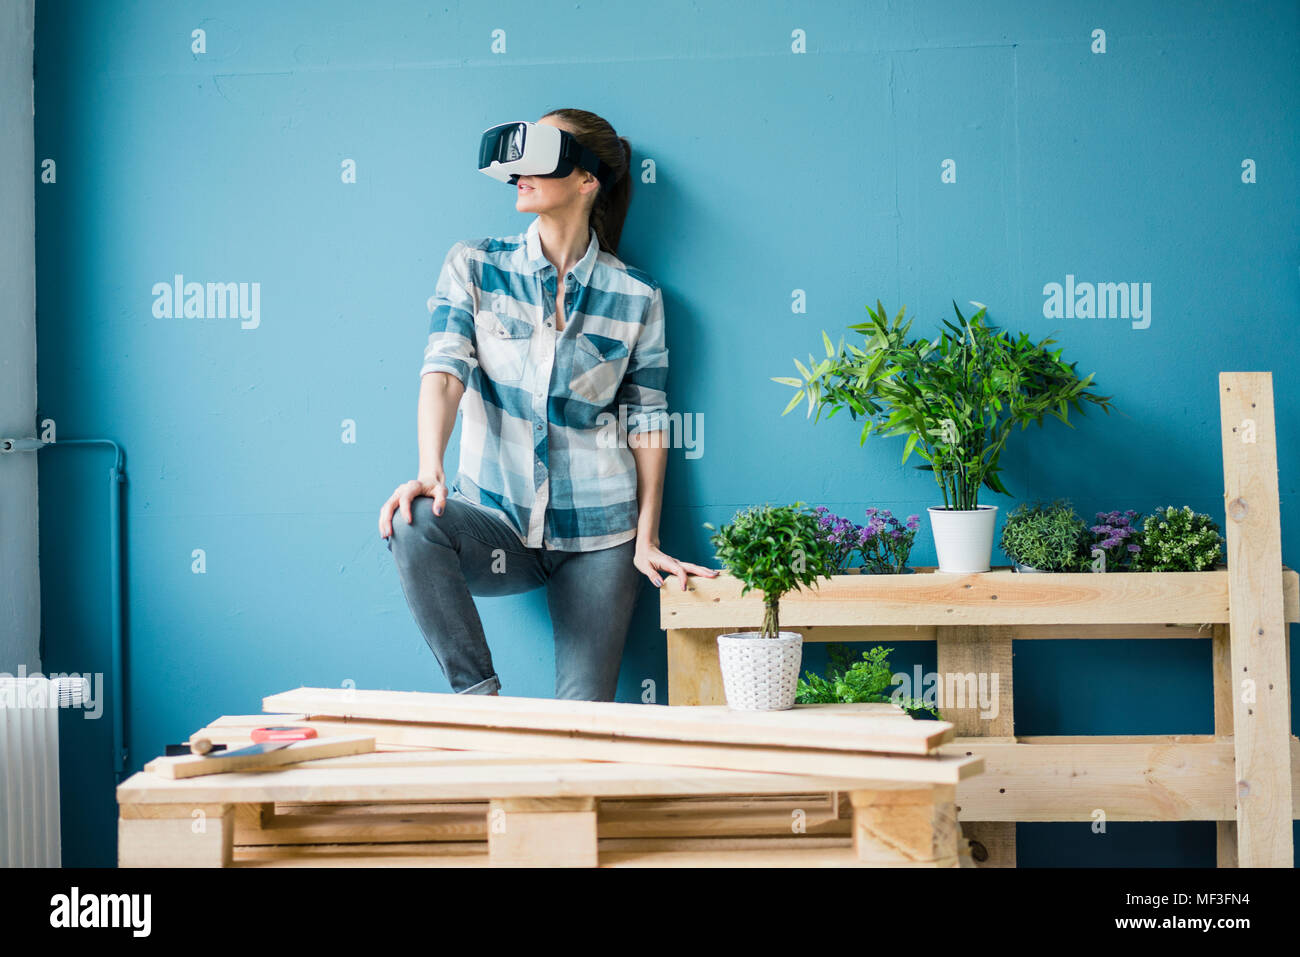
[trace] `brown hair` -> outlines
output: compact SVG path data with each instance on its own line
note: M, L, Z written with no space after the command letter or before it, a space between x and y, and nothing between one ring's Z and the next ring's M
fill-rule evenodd
M545 117L554 117L562 121L577 140L594 153L614 170L612 181L602 186L591 209L589 223L596 233L600 248L611 254L616 255L630 200L630 176L631 148L627 139L619 136L605 119L589 111L570 108L561 108L546 112Z

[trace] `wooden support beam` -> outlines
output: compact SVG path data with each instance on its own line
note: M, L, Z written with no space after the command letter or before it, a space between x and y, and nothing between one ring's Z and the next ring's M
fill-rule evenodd
M1213 625L1212 655L1212 672L1214 711L1214 731L1217 740L1231 742L1232 734L1232 682L1229 625ZM1216 821L1216 865L1221 868L1237 868L1235 805L1234 798L1234 819Z
M671 705L724 705L725 698L716 638L722 631L716 629L669 629L667 635L668 702Z
M597 827L597 806L594 798L516 798L491 800L487 825L490 863L494 866L535 867L595 867L598 862Z
M958 626L937 628L937 671L942 693L939 708L945 719L953 723L955 735L966 737L990 737L1014 742L1013 641L1006 628ZM962 831L976 867L1015 867L1016 821L986 821L963 818Z
M853 809L853 845L858 858L869 865L892 867L907 866L958 867L958 830L955 807L955 789L948 784L929 788L858 790L848 792Z
M1241 867L1293 867L1289 673L1287 666L1288 631L1284 613L1277 464L1272 373L1220 373L1220 393L1226 526L1234 741L1237 789L1237 857Z
M229 867L232 860L232 841L235 823L235 807L231 804L123 804L120 808L118 836L118 867Z

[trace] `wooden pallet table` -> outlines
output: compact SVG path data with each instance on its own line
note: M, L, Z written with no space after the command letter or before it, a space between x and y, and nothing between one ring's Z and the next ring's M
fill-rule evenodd
M312 724L320 737L374 735L377 752L309 761L274 770L173 779L142 770L118 786L120 866L959 866L964 859L956 821L956 785L982 768L979 756L942 754L953 728L945 722L914 721L890 705L803 708L774 714L740 715L718 707L696 708L417 693L301 689L264 699L276 723ZM222 717L194 734L233 747L248 743L250 729L270 721L266 714Z
M985 757L985 772L958 785L959 818L977 861L986 866L1015 866L1015 821L1095 821L1099 813L1108 821L1217 821L1219 866L1293 866L1293 792L1300 784L1300 743L1291 733L1288 624L1300 621L1300 575L1282 564L1271 373L1222 373L1220 377L1227 566L1195 573L1016 574L1006 567L976 574L940 573L928 567L906 576L842 575L781 600L781 626L803 632L805 641L888 643L933 640L948 702L941 709L959 736L944 753ZM1213 735L1022 737L1015 736L1013 642L1019 640L1200 638L1211 642L1215 729ZM667 632L669 699L671 705L715 704L724 701L716 643L717 634L755 627L761 620L761 597L740 595L741 585L725 573L714 579L692 578L686 592L669 584L660 591L661 625ZM996 709L981 709L973 695L980 675L997 679Z

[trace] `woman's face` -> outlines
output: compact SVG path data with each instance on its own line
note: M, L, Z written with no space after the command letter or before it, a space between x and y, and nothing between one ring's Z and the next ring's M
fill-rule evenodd
M571 206L581 209L589 202L588 194L598 190L599 182L590 173L575 166L567 177L543 177L528 175L520 176L516 186L517 194L516 209L521 212L542 213L553 213ZM537 122L563 129L568 129L552 117L544 117Z

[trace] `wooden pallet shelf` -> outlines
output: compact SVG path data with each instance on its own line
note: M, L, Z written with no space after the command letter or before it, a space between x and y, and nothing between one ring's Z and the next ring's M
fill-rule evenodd
M958 784L958 812L977 859L986 866L1015 865L1015 821L1092 821L1098 809L1111 821L1218 820L1220 866L1293 866L1293 793L1300 784L1300 742L1290 733L1289 624L1300 621L1300 576L1281 562L1280 523L1271 373L1223 372L1219 378L1228 563L1212 571L1190 573L1018 574L1005 567L978 574L953 574L922 567L912 576L841 575L781 599L781 627L802 632L806 641L889 643L913 640L936 641L939 675L997 675L998 713L982 718L978 707L941 706L959 738L941 750L985 757L985 773ZM1214 735L1015 737L1013 646L1015 640L1099 639L1201 638L1211 642L1215 727ZM661 627L667 631L669 704L722 704L724 699L715 638L725 631L755 630L762 619L761 598L724 573L715 579L691 578L685 592L670 579L660 591Z

